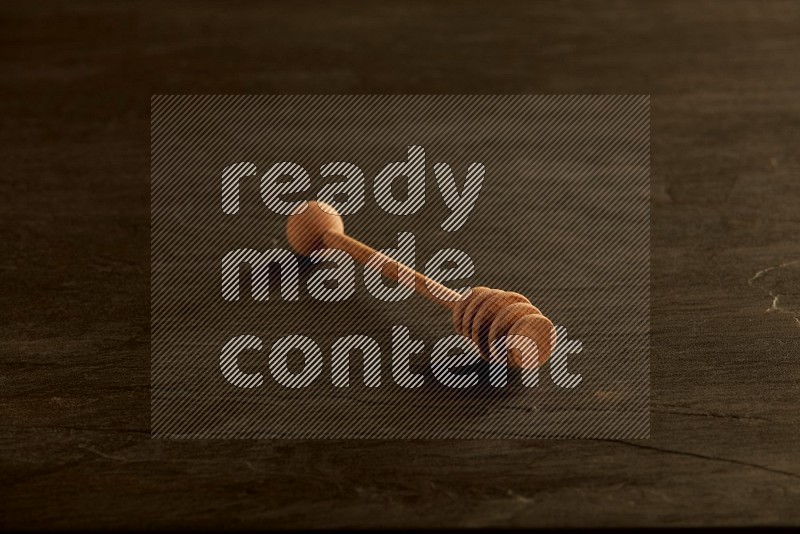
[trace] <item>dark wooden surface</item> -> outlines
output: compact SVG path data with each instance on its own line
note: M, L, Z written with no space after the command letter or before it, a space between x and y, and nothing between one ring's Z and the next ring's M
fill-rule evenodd
M1 231L0 382L0 527L78 527L511 526L790 524L800 523L800 307L800 244L800 5L791 2L419 3L54 3L6 2L0 8ZM652 95L652 439L639 441L288 442L160 441L149 438L149 98L156 93L275 93L640 93Z

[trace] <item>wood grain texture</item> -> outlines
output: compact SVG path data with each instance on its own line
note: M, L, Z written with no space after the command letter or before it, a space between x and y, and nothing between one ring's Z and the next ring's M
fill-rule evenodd
M362 527L798 524L800 495L799 308L778 305L799 293L796 260L800 259L800 4L792 2L397 3L37 3L19 1L0 6L0 107L2 283L0 378L0 527ZM647 441L277 442L154 441L149 435L149 98L162 93L273 93L615 93L652 94L652 317L651 321L652 439Z

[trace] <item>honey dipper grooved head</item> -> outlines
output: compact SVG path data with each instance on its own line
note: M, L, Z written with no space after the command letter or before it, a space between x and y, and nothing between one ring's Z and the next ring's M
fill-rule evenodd
M527 315L516 321L509 331L508 336L521 336L535 342L535 351L529 344L510 351L509 360L517 367L524 369L533 369L542 365L548 360L556 342L556 331L551 321L541 315Z
M508 364L515 367L530 369L543 365L549 357L555 345L555 329L551 321L542 315L540 311L523 296L516 293L476 286L468 298L457 302L453 309L453 320L456 333L469 337L475 342L484 358L489 359L493 344L502 338L517 337L508 339Z
M496 320L500 312L507 307L516 303L525 303L530 304L529 300L521 294L499 290L495 290L493 294L483 302L475 314L472 325L471 337L483 354L489 354L489 339L490 329Z
M457 301L452 311L453 325L456 333L469 337L471 336L471 319L476 309L477 305L491 294L493 290L486 287L473 287L468 297Z
M321 202L311 201L300 206L297 211L288 217L286 229L288 242L294 251L303 256L309 256L313 251L324 248L323 236L327 231L333 230L343 234L344 230L343 221L337 211L332 206Z

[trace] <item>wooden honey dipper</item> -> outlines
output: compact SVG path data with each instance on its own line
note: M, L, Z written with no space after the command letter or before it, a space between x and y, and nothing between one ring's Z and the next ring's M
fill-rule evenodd
M475 287L467 298L418 272L390 258L345 234L342 218L331 205L320 202L308 202L306 210L289 216L287 224L287 237L290 245L299 255L308 256L317 249L328 248L339 249L349 253L359 264L367 266L370 258L376 255L397 266L397 269L382 270L382 274L400 283L405 283L400 273L406 273L406 278L413 277L413 290L427 299L451 311L455 332L471 338L480 349L482 356L488 360L490 349L496 340L504 336L522 336L536 342L536 350L513 348L508 351L509 364L515 367L530 369L544 364L549 357L555 345L555 329L551 321L547 318L521 294L483 287Z

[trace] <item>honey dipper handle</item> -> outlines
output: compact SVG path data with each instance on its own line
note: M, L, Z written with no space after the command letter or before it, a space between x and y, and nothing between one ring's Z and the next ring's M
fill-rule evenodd
M390 267L382 270L382 274L402 284L411 286L400 277L401 273L410 273L413 277L413 288L415 292L435 303L451 311L461 297L459 293L450 289L418 272L354 239L335 229L330 229L323 234L323 242L327 247L344 250L352 256L359 264L367 266L370 258L376 255L386 261L397 266L397 270ZM436 294L442 297L437 299Z

